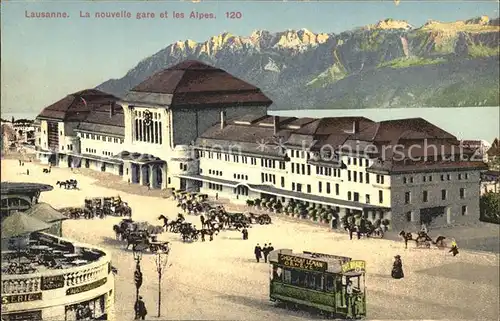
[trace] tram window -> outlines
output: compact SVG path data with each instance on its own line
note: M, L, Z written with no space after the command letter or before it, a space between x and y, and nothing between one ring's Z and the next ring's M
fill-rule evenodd
M291 284L294 285L301 287L307 287L306 279L306 275L305 273L294 270L292 270L291 273Z
M329 275L327 276L326 277L326 288L325 286L326 291L330 292L334 292L335 288L334 287L334 277Z
M280 268L276 266L273 266L272 271L272 277L273 281L282 281L283 269Z
M291 284L292 283L291 272L290 270L286 269L285 269L283 274L284 278L284 282L287 283Z

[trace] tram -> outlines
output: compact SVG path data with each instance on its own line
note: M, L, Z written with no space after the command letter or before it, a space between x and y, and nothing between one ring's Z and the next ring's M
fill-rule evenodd
M361 319L366 317L366 298L365 277L366 261L354 260L347 257L311 252L295 253L289 249L279 249L271 252L269 256L270 268L270 300L279 303L283 303L288 306L303 307L320 311L332 318L345 318Z

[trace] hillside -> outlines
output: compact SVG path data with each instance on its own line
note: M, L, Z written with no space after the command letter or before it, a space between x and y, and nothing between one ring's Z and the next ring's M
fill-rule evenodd
M304 108L384 108L417 107L484 106L499 106L499 20L483 17L449 23L430 21L417 29L404 21L386 19L375 24L336 34L314 33L306 29L279 32L255 31L248 38L227 33L212 37L205 42L199 43L189 40L176 42L142 61L122 78L108 80L96 88L120 96L128 90L156 72L187 59L196 59L226 70L238 77L259 86L275 103L272 108L279 109Z

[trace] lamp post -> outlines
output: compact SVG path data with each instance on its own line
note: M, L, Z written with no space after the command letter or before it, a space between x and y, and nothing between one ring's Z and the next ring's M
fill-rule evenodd
M142 251L135 248L133 248L133 256L136 263L136 269L134 273L134 280L136 288L136 299L135 303L134 308L135 319L137 319L137 315L136 306L139 299L139 290L142 284L143 280L142 272L141 271L140 262L142 258Z
M161 315L161 282L164 270L165 270L167 266L169 253L170 249L166 250L168 251L160 251L156 252L156 255L155 260L158 276L158 317L162 316Z

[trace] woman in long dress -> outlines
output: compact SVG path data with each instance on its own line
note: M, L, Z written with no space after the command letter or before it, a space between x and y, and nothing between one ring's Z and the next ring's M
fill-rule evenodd
M391 275L393 278L398 279L404 278L404 273L403 271L401 257L398 255L395 256L395 261L394 261L392 270Z

